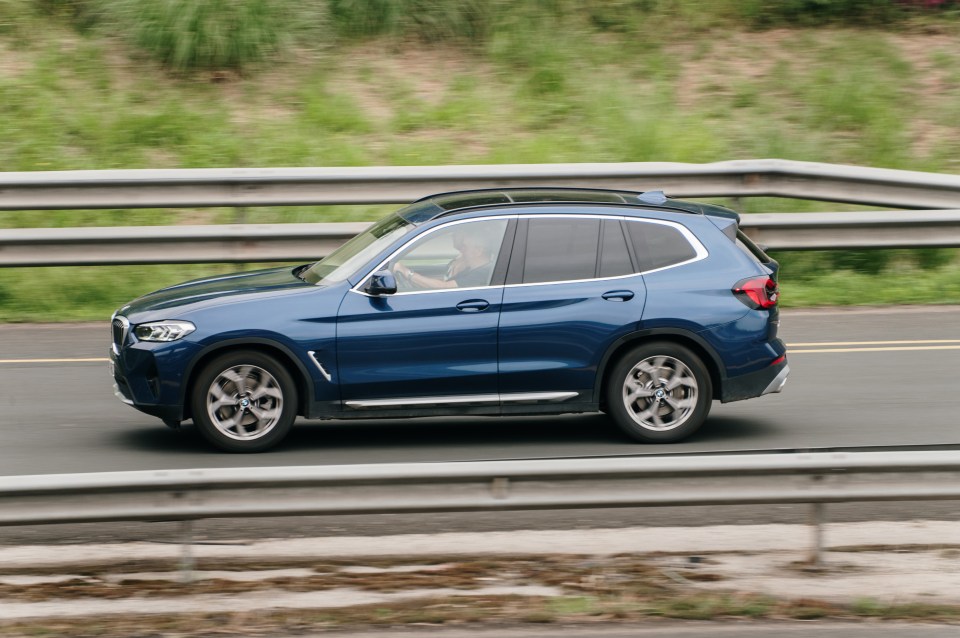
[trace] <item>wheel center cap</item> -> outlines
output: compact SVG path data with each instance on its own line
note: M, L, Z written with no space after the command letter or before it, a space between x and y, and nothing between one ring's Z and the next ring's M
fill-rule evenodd
M246 398L242 398L240 402L240 407L244 408L248 408L250 405L250 400Z
M657 389L655 393L655 397L658 399L662 399L665 397L665 393L663 389Z

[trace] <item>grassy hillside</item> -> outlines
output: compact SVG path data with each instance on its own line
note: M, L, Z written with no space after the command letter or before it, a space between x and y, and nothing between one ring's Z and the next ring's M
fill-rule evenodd
M272 7L297 20L275 23L254 13L237 15L235 29L260 29L239 39L245 51L202 35L213 17L191 12L193 31L172 34L164 15L132 11L135 1L0 0L0 170L262 166L311 166L648 161L708 162L729 159L772 157L958 173L960 169L960 22L950 11L893 13L875 10L881 3L844 3L853 14L801 13L803 2L770 3L603 0L578 11L580 3L539 0L531 3L334 0L301 4L245 2L255 8ZM960 270L952 252L912 253L886 251L861 256L785 255L784 303L960 302ZM168 267L0 270L0 320L101 318L127 299L157 286L225 267ZM235 219L232 209L156 211L0 212L0 227L200 223L227 223ZM332 221L376 218L392 207L250 209L248 222ZM739 206L745 212L849 209L833 205L746 199ZM245 4L239 0L180 0L180 6L221 6ZM861 272L854 277L828 274L834 265ZM815 22L817 27L785 26Z

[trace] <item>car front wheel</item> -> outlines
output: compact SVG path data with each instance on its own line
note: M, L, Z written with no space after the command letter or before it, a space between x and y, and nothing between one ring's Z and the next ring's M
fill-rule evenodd
M218 357L205 366L197 378L194 387L191 406L194 420L201 434L210 442L221 449L232 452L260 452L276 445L287 435L295 420L297 409L296 385L286 368L271 356L256 351L236 351Z
M635 347L624 355L617 363L611 373L606 394L607 410L621 429L637 441L665 443L682 440L697 430L705 421L712 402L712 389L710 375L700 358L686 347L670 342L652 342Z

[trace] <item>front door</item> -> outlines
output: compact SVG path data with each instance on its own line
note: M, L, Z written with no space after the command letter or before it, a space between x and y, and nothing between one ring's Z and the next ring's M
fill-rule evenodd
M511 221L505 218L457 221L426 231L382 264L377 270L391 269L398 283L396 294L371 296L363 292L364 282L347 294L338 313L337 332L338 369L344 408L352 410L402 410L406 408L483 405L497 408L497 329L503 294L502 280L507 266L498 259Z

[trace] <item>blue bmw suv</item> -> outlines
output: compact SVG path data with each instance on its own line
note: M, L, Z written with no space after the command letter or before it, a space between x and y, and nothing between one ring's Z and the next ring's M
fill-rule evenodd
M122 401L175 427L190 418L209 442L226 451L255 452L273 447L288 434L297 416L332 419L458 415L558 414L605 411L633 440L670 443L687 437L703 424L713 401L729 402L781 391L789 372L783 343L778 337L777 264L738 229L739 215L723 207L670 199L658 191L643 193L578 189L543 188L466 191L426 197L386 217L318 262L191 281L150 293L120 308L113 317L111 359L116 394Z

